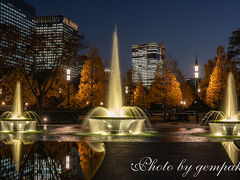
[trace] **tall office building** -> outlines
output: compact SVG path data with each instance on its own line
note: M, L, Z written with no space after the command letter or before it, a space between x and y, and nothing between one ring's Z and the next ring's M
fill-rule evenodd
M138 81L140 76L141 76L143 84L145 87L149 88L151 84L153 81L155 72L158 65L158 64L163 65L163 62L165 58L165 45L160 45L156 43L148 43L150 44L136 45L132 45L132 80L135 85Z
M78 25L64 16L62 15L57 15L53 16L39 16L36 18L37 28L37 33L42 35L45 36L47 42L46 45L45 52L37 56L37 60L39 63L39 68L51 68L54 63L55 59L61 57L62 53L66 50L66 46L64 46L64 42L73 41L78 42ZM71 68L71 72L72 76L77 76L81 71L82 65L78 64L78 62L77 62L73 64L64 65L64 68ZM73 50L70 49L75 47L67 47L68 49L68 57L71 58L75 58L77 57L77 53ZM55 45L59 46L57 53L55 50ZM54 41L55 44L52 43Z
M27 3L23 0L0 0L0 24L4 25L5 24L11 25L15 26L22 35L27 38L31 30L35 30L36 26L35 20L34 20L36 16L36 8ZM1 65L3 69L7 69L11 68L14 64L13 58L16 56L21 56L21 53L19 53L8 55L3 57L2 53L0 53L0 58L7 58L5 62L5 64L1 64ZM1 39L0 46L0 51L4 51L2 50L8 47L9 45L6 40ZM19 43L19 50L24 50L24 48L25 44L21 43ZM32 59L26 59L26 63L31 60ZM0 27L3 28L3 26ZM22 57L17 57L20 58Z

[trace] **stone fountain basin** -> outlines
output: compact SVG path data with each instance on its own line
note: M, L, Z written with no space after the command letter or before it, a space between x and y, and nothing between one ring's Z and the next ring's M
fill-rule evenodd
M142 130L145 126L145 118L141 118L135 119L132 117L90 117L89 120L89 124L91 132L96 133L102 134L105 133L110 134L132 134L142 132Z
M211 132L215 134L222 135L240 135L240 121L233 121L225 122L227 121L222 122L221 120L217 121L211 121L209 124Z
M19 132L26 131L36 130L37 121L33 119L28 118L26 119L15 119L5 118L7 119L3 119L0 121L1 125L1 131Z

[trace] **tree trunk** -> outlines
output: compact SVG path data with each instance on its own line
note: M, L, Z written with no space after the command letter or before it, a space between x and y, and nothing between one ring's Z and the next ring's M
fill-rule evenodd
M40 118L43 118L43 110L42 101L42 97L40 96L38 96L37 101L39 113Z

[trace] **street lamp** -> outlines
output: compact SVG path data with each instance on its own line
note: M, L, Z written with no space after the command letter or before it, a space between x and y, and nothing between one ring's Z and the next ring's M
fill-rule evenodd
M68 111L69 109L69 88L71 77L71 69L68 68L67 71L66 78L68 86L68 102L67 107L68 105Z

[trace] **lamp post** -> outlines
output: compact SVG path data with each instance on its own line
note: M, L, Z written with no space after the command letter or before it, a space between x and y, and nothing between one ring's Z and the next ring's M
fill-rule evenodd
M128 86L125 86L125 93L127 104L127 105L130 104L129 102L128 91L129 93Z
M69 88L71 77L71 69L68 68L67 71L66 77L68 88L68 104L67 105L69 111L69 105L70 107L69 100Z

